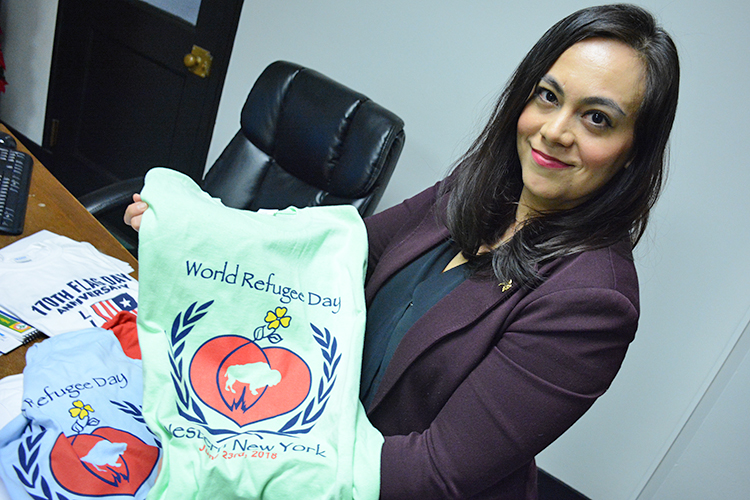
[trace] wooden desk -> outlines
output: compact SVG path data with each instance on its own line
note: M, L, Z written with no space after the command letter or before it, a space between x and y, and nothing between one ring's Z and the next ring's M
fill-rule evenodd
M137 278L138 265L136 260L77 200L34 156L28 204L25 219L24 233L15 236L0 234L0 248L7 246L15 241L44 229L75 240L88 242L104 253L129 263L135 271L131 275ZM7 354L0 356L0 378L12 374L21 373L25 364L25 355L29 345L22 346ZM18 141L18 150L31 154L27 148ZM10 133L6 127L0 124L0 131Z

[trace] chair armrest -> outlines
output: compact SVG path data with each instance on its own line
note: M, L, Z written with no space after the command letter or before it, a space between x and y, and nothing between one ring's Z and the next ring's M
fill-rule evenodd
M119 209L124 213L124 208L132 202L132 195L141 191L144 184L144 177L138 177L117 182L81 196L79 200L88 211L95 216L112 210Z

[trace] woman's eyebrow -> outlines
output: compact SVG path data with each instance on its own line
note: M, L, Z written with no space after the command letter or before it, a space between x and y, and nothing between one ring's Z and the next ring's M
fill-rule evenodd
M613 100L609 98L593 96L595 97L588 97L583 99L582 103L586 105L596 105L609 107L624 117L627 115L623 109ZM556 79L550 75L545 75L541 80L551 86L559 95L564 97L565 93L562 87Z
M624 111L614 100L608 98L600 97L589 97L582 100L583 104L588 105L596 105L609 107L624 117L628 115Z

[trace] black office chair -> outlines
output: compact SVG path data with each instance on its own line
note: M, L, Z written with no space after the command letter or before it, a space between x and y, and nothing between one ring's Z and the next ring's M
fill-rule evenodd
M240 129L207 173L202 184L203 189L230 207L249 210L346 204L354 205L363 217L373 213L390 179L404 144L403 121L396 115L360 94L317 72L289 62L277 61L267 67L255 83L241 112ZM94 215L135 255L137 248L137 233L120 222L125 208L132 201L132 194L140 191L143 185L143 177L122 181L82 196L79 201Z

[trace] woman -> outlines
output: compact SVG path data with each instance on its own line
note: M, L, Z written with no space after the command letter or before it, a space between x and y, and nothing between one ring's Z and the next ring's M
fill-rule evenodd
M674 43L645 10L629 5L610 5L579 10L553 26L524 58L500 98L487 126L446 180L395 207L366 219L370 248L367 285L368 317L360 394L372 423L386 436L381 457L381 497L386 499L427 498L536 499L535 455L565 432L610 385L634 336L639 316L638 287L631 251L643 233L650 210L661 189L666 145L676 110L680 69ZM126 211L125 220L137 228L146 204L134 203Z

